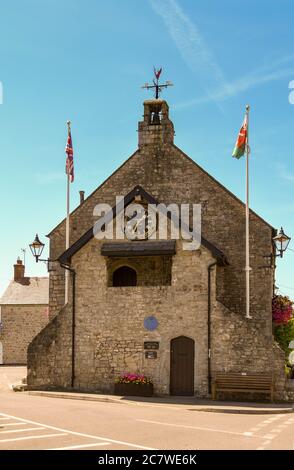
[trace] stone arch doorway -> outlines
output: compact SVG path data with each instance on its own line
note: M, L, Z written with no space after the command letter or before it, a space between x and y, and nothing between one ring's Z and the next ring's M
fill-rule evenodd
M195 344L194 340L185 336L180 336L171 340L170 355L170 394L175 395L190 396L194 395L194 372L195 350Z
M1 341L0 342L0 364L3 364L3 345Z

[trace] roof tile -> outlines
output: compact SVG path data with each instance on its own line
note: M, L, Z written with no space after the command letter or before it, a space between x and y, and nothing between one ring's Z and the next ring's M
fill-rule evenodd
M0 305L5 305L12 304L16 305L33 304L49 304L49 277L24 277L21 282L17 282L12 280L9 284L6 290L0 299Z

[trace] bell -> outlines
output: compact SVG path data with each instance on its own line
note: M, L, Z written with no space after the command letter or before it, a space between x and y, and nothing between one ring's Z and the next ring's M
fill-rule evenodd
M152 119L151 124L155 125L159 125L160 123L160 119L159 112L157 111L152 114Z

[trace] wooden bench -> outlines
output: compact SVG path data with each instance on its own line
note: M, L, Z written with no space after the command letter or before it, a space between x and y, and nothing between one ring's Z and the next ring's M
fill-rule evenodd
M272 376L268 374L234 373L216 373L213 380L212 387L212 399L216 401L218 392L251 392L264 393L270 395L270 401L273 402L274 388Z

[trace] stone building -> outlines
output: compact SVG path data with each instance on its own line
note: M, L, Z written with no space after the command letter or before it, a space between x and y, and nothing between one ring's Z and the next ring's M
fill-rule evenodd
M251 320L245 319L245 208L243 203L174 144L174 128L166 101L158 99L144 101L144 117L138 128L138 148L116 171L71 213L71 247L65 252L65 221L60 222L50 234L50 259L55 260L54 269L50 274L50 292L49 301L51 321L30 344L28 352L28 383L31 388L62 387L83 390L112 392L115 380L123 372L142 372L153 380L156 394L193 395L207 397L211 391L211 380L216 371L252 372L273 373L275 378L276 398L282 396L284 384L284 356L273 340L271 310L274 279L274 269L265 267L265 257L273 252L272 237L277 231L254 212L250 212ZM122 209L135 202L146 204L202 204L202 231L201 246L196 250L183 250L183 240L159 239L157 225L157 239L133 240L99 240L94 236L93 227L98 218L93 215L94 206L106 202L112 209L106 214L112 213L116 222L121 214L115 206L118 194L125 197ZM60 263L70 266L75 274L75 292L64 307L64 269L60 267ZM73 307L75 312L75 320L73 324Z
M25 267L19 258L14 266L14 278L9 284L6 290L0 299L0 364L26 364L27 360L27 349L29 344L32 340L48 323L49 304L49 281L48 277L25 277Z

